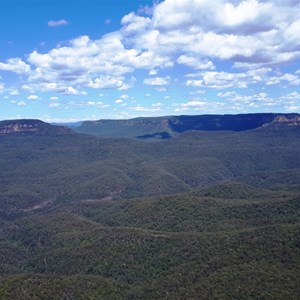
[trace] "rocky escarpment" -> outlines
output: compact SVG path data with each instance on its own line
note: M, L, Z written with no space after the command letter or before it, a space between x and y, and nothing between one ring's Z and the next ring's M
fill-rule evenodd
M62 126L53 126L49 124L39 120L22 119L24 120L16 120L0 121L0 136L12 134L65 134L72 133L74 132L70 129Z
M273 121L269 123L264 125L264 127L276 126L279 127L287 127L285 126L292 127L300 127L300 115L298 114L286 114L284 115L279 115L275 117Z

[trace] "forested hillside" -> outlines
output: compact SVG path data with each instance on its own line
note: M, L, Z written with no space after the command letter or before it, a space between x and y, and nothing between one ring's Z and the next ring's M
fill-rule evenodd
M0 299L299 299L300 257L300 129L297 124L285 121L245 131L186 131L171 139L144 141L132 139L102 138L76 133L63 127L56 127L42 122L28 120L20 122L0 123L0 129L6 128L0 139Z

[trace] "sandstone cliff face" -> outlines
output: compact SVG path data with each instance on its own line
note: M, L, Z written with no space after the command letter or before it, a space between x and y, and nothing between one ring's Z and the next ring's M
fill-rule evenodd
M22 124L12 123L10 124L5 125L1 127L0 128L0 135L3 135L12 133L31 132L36 132L38 131L38 127L34 124Z
M265 123L263 127L269 127L273 126L278 127L287 127L285 126L292 127L300 127L300 115L296 114L285 114L287 115L282 115L276 116L272 122L266 124Z
M12 120L8 121L4 121L0 122L0 136L12 134L18 134L16 133L23 134L30 133L35 134L46 134L50 133L61 134L70 133L74 132L70 129L65 127L59 126L53 126L47 123L43 122L39 120Z
M300 117L299 115L291 116L287 115L283 115L275 118L273 122L274 123L280 124L288 126L300 126Z

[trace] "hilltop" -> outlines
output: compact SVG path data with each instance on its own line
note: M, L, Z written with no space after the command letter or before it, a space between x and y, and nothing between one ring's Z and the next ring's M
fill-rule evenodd
M18 120L12 120L0 121L0 136L2 135L19 134L39 134L37 135L46 134L69 134L73 132L71 129L63 126L53 126L47 123L40 120L32 119L20 119Z

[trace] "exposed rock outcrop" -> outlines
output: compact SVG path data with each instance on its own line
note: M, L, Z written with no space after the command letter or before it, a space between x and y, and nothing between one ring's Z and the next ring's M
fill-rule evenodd
M0 136L12 134L69 134L74 132L69 128L61 126L54 126L39 120L26 119L22 119L20 120L16 120L0 121Z

